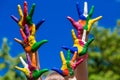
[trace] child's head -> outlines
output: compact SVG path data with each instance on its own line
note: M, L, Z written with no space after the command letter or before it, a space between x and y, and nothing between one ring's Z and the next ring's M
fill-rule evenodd
M65 80L64 77L63 77L59 74L57 72L53 72L47 76L45 80Z

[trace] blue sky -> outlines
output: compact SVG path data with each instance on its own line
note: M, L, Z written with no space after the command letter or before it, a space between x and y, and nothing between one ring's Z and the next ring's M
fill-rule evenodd
M68 16L70 16L76 20L78 20L78 15L76 10L76 6L75 5L78 1L81 6L82 9L85 0L27 0L29 8L29 11L33 2L34 4L35 2L36 6L33 18L34 23L36 23L40 20L44 18L46 20L41 27L37 32L36 39L37 37L37 41L39 41L43 39L47 39L48 41L49 42L45 44L39 49L39 53L41 68L49 68L49 69L56 66L56 67L60 67L61 65L59 54L60 50L64 50L60 47L64 45L71 46L72 46L73 42L72 43L71 33L71 29L73 28L71 24L66 18ZM13 43L9 46L11 46L10 52L13 57L17 56L18 54L19 53L24 51L20 45L12 39L16 37L21 39L21 37L19 31L19 27L10 17L10 15L14 14L15 16L19 17L17 6L19 3L23 8L23 4L24 0L0 0L0 42L2 42L2 38L5 37L7 37L9 42ZM95 10L93 15L93 19L94 18L101 15L104 17L99 21L99 25L102 26L106 26L106 28L111 28L116 25L116 20L119 19L120 19L120 0L86 0L88 3L89 10L93 4L95 6Z

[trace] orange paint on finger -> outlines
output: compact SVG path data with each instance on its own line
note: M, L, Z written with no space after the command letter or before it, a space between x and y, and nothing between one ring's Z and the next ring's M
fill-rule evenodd
M37 68L37 62L36 58L37 60L36 53L32 53L31 55L31 59L32 65L33 67Z

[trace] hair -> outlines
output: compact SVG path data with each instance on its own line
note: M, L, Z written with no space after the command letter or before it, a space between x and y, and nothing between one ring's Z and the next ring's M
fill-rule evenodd
M47 76L45 80L65 80L63 76L62 76L56 72L53 72L51 73Z

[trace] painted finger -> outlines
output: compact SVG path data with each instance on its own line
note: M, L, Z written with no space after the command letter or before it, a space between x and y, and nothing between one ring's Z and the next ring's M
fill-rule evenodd
M24 69L17 66L15 66L15 68L23 72L24 72Z
M28 8L27 1L24 1L24 12L23 10L24 15L22 23L23 26L25 26L26 22L26 18L28 14Z
M92 6L89 13L88 18L91 18L94 10L94 6Z
M15 41L22 45L24 44L23 41L17 38L14 38Z
M73 55L75 51L78 51L77 47L72 47L62 46L62 48L66 50L70 50L70 51Z
M48 40L41 40L43 41L37 42L34 44L33 45L31 50L33 51L31 52L34 52L38 50L42 45L48 42Z
M32 17L35 9L35 3L33 3L30 11L29 16Z
M44 73L48 71L48 69L44 69L42 70L34 70L32 75L34 79L35 80L36 80Z
M17 24L19 22L18 18L13 15L11 15L11 17Z
M91 40L90 38L84 46L87 47L91 44L94 39L93 37Z
M28 53L26 53L27 62L30 67L31 65L31 61L30 57Z
M74 42L77 38L76 35L74 31L74 29L71 30L73 40Z
M71 48L67 46L62 46L63 49L68 50Z
M76 63L74 67L73 68L73 69L77 69L75 68L85 60L83 59L79 59Z
M86 39L86 35L87 31L85 30L83 31L82 40L84 43L85 45L86 41L85 42Z
M27 1L24 1L24 15L25 19L28 14L28 8Z
M74 26L75 20L69 16L67 16L67 18Z
M94 23L102 18L102 16L100 16L94 19L89 20L88 27L87 31L90 32L91 28Z
M30 76L30 74L29 70L25 68L21 68L17 66L15 66L15 68L23 72L26 76Z
M18 11L21 19L22 17L23 19L23 13L20 5L18 3Z
M27 39L27 41L30 35L30 32L27 24L25 24L25 26L24 31Z
M81 18L80 15L82 14L82 10L81 12L80 9L79 2L76 3L76 7L78 14L79 18Z
M83 15L87 18L88 14L88 7L87 2L84 2L84 11Z
M29 27L31 27L31 31L30 35L34 36L36 32L36 29L35 24L33 24Z
M25 43L26 41L27 43L27 39L25 34L23 30L21 28L20 31L22 37Z
M36 68L37 68L37 60L36 55L37 54L33 53L31 55L31 62L33 67Z
M81 40L81 29L78 29L78 39Z
M62 63L65 63L66 61L66 59L65 59L63 51L60 51L60 56Z
M94 19L92 19L93 23L101 19L103 17L101 16L98 17Z
M67 61L70 61L70 54L71 54L69 49L67 52Z
M28 64L24 61L22 57L21 56L19 57L21 62L23 65L23 66L27 68L28 66Z
M73 56L71 60L73 62L76 60L77 56L77 51L75 51Z
M43 19L37 23L36 26L36 30L38 30L41 25L45 22L45 19Z

